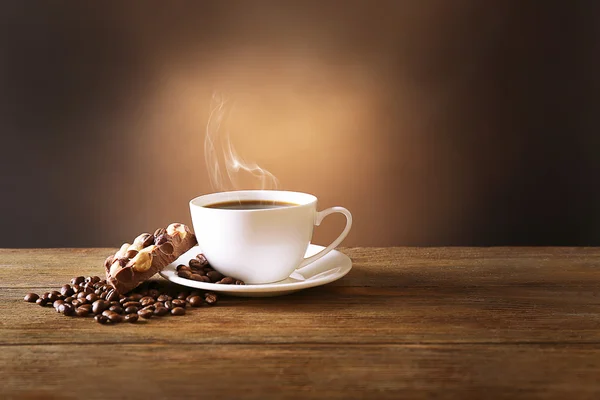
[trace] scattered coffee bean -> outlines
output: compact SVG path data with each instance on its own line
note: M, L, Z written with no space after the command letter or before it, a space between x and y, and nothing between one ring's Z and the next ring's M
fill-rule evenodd
M74 297L70 296L65 298L64 297L64 302L67 303L71 303L74 299Z
M171 314L176 316L180 316L185 314L186 312L184 308L180 307L176 307L171 310Z
M123 307L128 307L132 306L140 308L142 307L141 303L137 301L129 301L124 303L123 302Z
M189 267L194 268L202 268L203 266L202 264L199 260L195 259L191 259L189 262Z
M152 316L154 311L152 311L148 309L143 309L139 311L138 312L137 314L142 318L146 319L150 319Z
M37 294L33 293L29 293L24 297L24 301L33 303L37 301L40 297Z
M192 274L186 279L190 279L196 281L200 281L200 282L204 281L205 276L204 276L197 274Z
M217 271L211 271L206 274L209 278L210 278L211 282L217 282L223 279L224 277L222 274Z
M172 305L175 307L180 307L185 308L187 303L185 302L187 301L177 298L179 299L173 299L172 301Z
M55 291L51 291L48 297L49 302L50 301L53 302L61 298L62 296L59 292Z
M157 307L154 311L154 315L159 316L163 316L169 314L169 310L167 308L163 307Z
M57 311L67 316L73 315L74 311L74 307L71 304L66 303L60 304Z
M138 309L139 311L138 307L134 306L129 306L124 309L124 312L127 314L137 313Z
M204 255L204 254L201 253L197 255L196 258L200 263L203 267L208 265L209 264L208 261Z
M173 306L172 301L167 301L164 303L164 307L168 309L168 310L172 310L174 308L174 304Z
M205 295L205 302L210 305L213 305L218 301L218 297L216 293L211 292L207 292Z
M225 277L220 280L221 285L222 284L233 284L235 283L235 279L231 277Z
M86 298L87 294L86 293L82 291L83 292L79 292L76 296L77 300L78 299Z
M160 294L162 295L158 296L157 301L165 303L163 302L167 301L172 300L172 297L168 295L164 294Z
M177 266L176 269L179 273L180 270L186 270L191 271L190 267L187 266L183 264L181 264Z
M79 285L85 281L85 277L81 276L77 277L75 277L71 279L71 284L74 285Z
M153 304L153 305L155 308L164 307L164 303L162 302L158 302L158 301Z
M125 322L133 323L137 322L139 317L137 313L131 313L126 315L125 316L124 318Z
M58 307L65 302L63 301L65 300L57 300L53 302L52 306L58 311Z
M100 323L101 324L106 324L108 322L108 318L102 315L96 315L94 318L96 322Z
M160 292L156 289L150 289L148 292L148 296L154 299L155 299L159 296Z
M181 270L178 274L179 277L186 279L190 279L192 275L193 274L189 271L185 270Z
M119 297L119 293L115 290L113 289L111 290L110 290L106 296L106 300L109 301L118 301Z
M123 309L123 308L117 305L114 305L110 307L109 310L114 312L118 314L122 314L124 310Z
M106 317L112 322L115 323L119 323L123 321L123 316L117 313L113 312L111 314Z
M92 312L95 314L101 314L107 307L107 305L105 301L103 300L96 300L92 305Z
M87 308L81 307L77 307L75 310L75 312L76 316L80 317L84 317L88 315L89 315L90 310Z
M203 301L201 297L199 296L192 296L189 300L190 305L193 307L200 307Z
M149 296L143 297L145 298L140 299L140 304L144 307L149 305L154 304L155 300L151 297Z
M72 300L70 304L74 306L72 307L78 307L82 304L79 300L75 299L73 300Z
M185 300L185 298L190 294L187 292L180 292L179 294L178 292L177 299L184 300Z
M74 294L74 290L72 288L69 284L66 284L62 286L61 291L60 291L62 295L67 297L72 295Z
M139 301L142 297L143 299L143 295L139 293L135 293L129 296L129 298L130 301Z
M43 307L44 305L45 307L48 302L48 300L43 298L39 298L36 300L36 304L38 304L38 305Z

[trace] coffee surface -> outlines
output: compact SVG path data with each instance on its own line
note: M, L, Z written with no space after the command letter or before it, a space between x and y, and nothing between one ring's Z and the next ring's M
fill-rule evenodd
M204 207L211 208L221 209L238 210L244 210L267 209L280 208L284 207L297 206L298 204L286 202L279 201L263 200L241 200L239 201L230 201L215 203L206 206Z

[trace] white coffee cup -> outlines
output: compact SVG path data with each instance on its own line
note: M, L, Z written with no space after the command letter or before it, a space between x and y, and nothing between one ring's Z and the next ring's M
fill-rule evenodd
M297 192L265 190L248 190L216 193L200 196L190 201L190 208L193 225L200 249L214 268L225 275L240 279L249 284L273 283L288 278L295 269L305 266L323 257L342 242L350 230L352 223L352 214L344 207L333 207L317 212L317 198L309 194ZM345 215L347 220L344 230L329 246L313 256L305 258L305 253L311 240L314 226L318 226L326 216L337 212ZM250 200L285 202L293 205L275 208L255 209L232 209L207 207L218 203Z

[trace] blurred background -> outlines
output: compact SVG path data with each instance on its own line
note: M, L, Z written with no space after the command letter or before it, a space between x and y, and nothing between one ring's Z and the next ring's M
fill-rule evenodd
M235 150L245 160L254 162L277 176L281 188L317 194L320 208L341 204L353 211L355 222L344 246L447 245L600 245L600 145L599 132L600 3L591 1L482 1L478 0L376 1L230 1L190 2L2 2L0 14L0 221L0 247L118 246L140 234L175 221L190 223L188 200L220 188L211 187L204 154L204 140L214 92L224 93L236 103L227 124ZM343 228L343 217L332 216L316 231L314 243L327 244ZM250 179L242 179L245 188L257 184Z

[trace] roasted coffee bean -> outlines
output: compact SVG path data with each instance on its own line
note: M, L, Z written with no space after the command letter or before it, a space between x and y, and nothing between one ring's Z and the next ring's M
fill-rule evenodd
M185 299L189 294L190 293L186 291L182 291L177 294L176 298L181 300L185 300Z
M192 275L192 273L186 270L181 270L180 272L179 270L178 276L185 279L190 279Z
M190 267L187 266L183 264L179 264L176 268L176 269L179 273L180 270L186 270L191 271Z
M187 279L191 279L191 280L203 282L206 277L198 274L191 274L191 276Z
M185 314L185 309L181 307L176 307L171 310L171 314L176 316L180 316Z
M107 317L111 322L115 323L119 323L123 321L123 316L117 313L114 313L114 312L108 316Z
M87 294L85 292L81 292L77 294L76 298L79 299L86 298Z
M65 303L59 305L57 311L67 316L73 315L74 311L74 307L71 304Z
M134 306L140 308L142 307L141 303L137 301L129 301L124 303L123 302L123 307L127 307Z
M240 280L236 280L235 283L235 285L245 285L245 282Z
M202 268L203 266L201 262L199 260L195 259L191 259L188 264L190 265L188 266L195 269L199 268Z
M132 306L128 306L130 307L125 308L124 312L127 314L137 313L138 309L139 311L138 307Z
M49 301L50 294L51 293L47 292L45 293L40 297L43 299L47 301Z
M78 307L82 304L81 303L79 300L75 299L74 299L69 303L74 307Z
M178 299L171 300L174 307L180 307L185 308L187 303L186 302L185 300L182 300L178 298Z
M124 316L124 321L126 322L133 323L137 322L139 317L137 313L131 313Z
M109 303L109 307L116 306L120 306L120 303L117 301L109 301L111 302L107 302Z
M189 300L190 305L193 307L197 307L201 306L203 301L201 297L199 296L192 296Z
M154 311L156 307L155 308L154 304L147 306L142 308L142 310L149 310L153 312Z
M85 277L81 276L79 276L71 279L71 284L74 285L79 285L85 281Z
M100 323L101 324L106 324L108 322L108 318L102 315L96 315L94 318L96 322Z
M92 293L85 296L86 300L90 302L91 303L93 303L99 299L99 297L96 293Z
M154 311L154 315L159 316L163 316L169 314L169 310L167 308L163 307L157 307Z
M91 313L92 307L92 306L93 305L85 303L87 304L80 305L78 308L81 309L87 309L89 313L90 311Z
M48 301L49 300L42 298L40 298L36 300L36 304L39 304L37 305L44 307L42 306L46 306L46 305Z
M201 281L207 283L211 283L211 279L207 276L205 275L204 277L203 275Z
M110 307L109 310L114 312L118 314L122 314L124 310L123 309L123 308L117 305L114 305Z
M164 307L168 309L168 310L172 310L174 308L174 304L173 306L172 301L168 301L164 302Z
M221 285L222 284L233 284L235 283L235 279L231 277L225 277L220 280Z
M164 302L170 300L172 300L171 296L169 296L165 294L160 294L162 295L158 296L156 300L159 302Z
M64 301L67 303L71 303L75 298L71 296L64 298Z
M157 237L161 235L166 233L166 229L164 228L160 228L156 230L153 235L155 237Z
M57 300L62 298L62 296L59 292L55 291L51 291L48 297L49 302L50 301L53 302Z
M155 308L164 307L164 303L162 302L158 302L158 301L153 304L153 305Z
M74 290L74 295L78 293L82 290L81 286L77 284L73 284L72 286L73 292Z
M137 314L142 318L146 319L150 319L152 316L154 311L153 310L143 309L139 311L138 312Z
M91 280L94 284L95 283L103 281L97 276L93 276Z
M94 294L98 295L99 297L103 291L99 288L94 290Z
M54 301L52 304L52 305L58 312L58 307L62 304L64 304L64 300L59 299L59 300Z
M156 289L150 289L148 292L148 296L149 296L155 299L160 295L160 292Z
M111 290L110 290L106 296L106 300L109 301L118 301L119 297L119 293L115 290L113 289Z
M155 301L154 298L150 297L151 296L147 296L141 299L140 300L140 304L144 307L149 305L154 304Z
M75 312L76 316L81 317L85 317L90 314L88 313L90 312L89 309L82 307L77 307L75 310Z
M144 233L141 239L142 241L142 247L147 247L153 244L154 242L154 235L148 234L150 233Z
M66 284L62 286L61 291L60 291L62 295L66 297L71 296L74 294L74 290L72 288L69 284Z
M92 312L95 314L101 314L107 307L107 303L103 300L96 300L92 305Z
M211 305L215 304L218 300L218 297L216 293L211 292L207 292L205 295L205 302L210 305Z
M168 241L168 237L164 234L161 234L155 238L154 244L157 246L159 246L167 242Z
M24 300L24 301L33 303L37 301L40 298L39 295L38 295L34 293L29 293L25 295Z
M222 274L217 271L211 271L206 274L209 278L210 278L211 282L216 282L221 280L225 277Z
M107 292L101 290L100 295L99 293L99 298L105 300L106 298Z
M204 254L201 253L197 255L196 258L201 264L203 267L208 265L209 264L208 261L204 255Z

